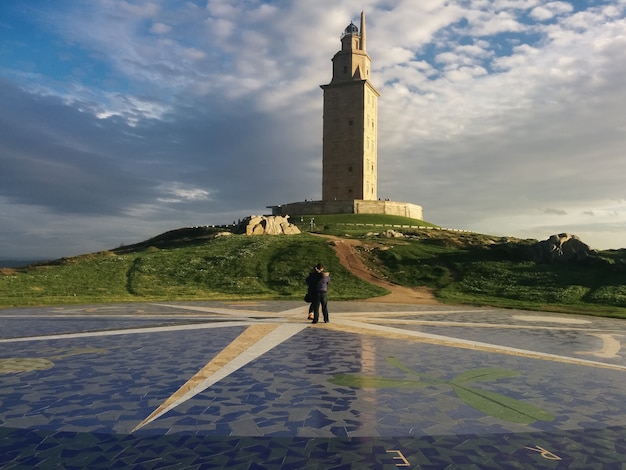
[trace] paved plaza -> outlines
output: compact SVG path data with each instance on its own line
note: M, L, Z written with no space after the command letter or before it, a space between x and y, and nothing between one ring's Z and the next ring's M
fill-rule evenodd
M306 303L260 301L256 302L182 302L50 307L0 310L0 469L126 469L417 469L619 469L626 460L626 361L621 351L624 320L547 313L440 305L407 305L361 302L330 302L330 323L312 325L306 318Z

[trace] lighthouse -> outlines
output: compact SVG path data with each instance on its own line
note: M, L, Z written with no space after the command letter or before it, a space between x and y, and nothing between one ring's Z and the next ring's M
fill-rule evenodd
M360 29L352 22L346 27L341 37L341 50L336 53L332 59L332 78L329 84L320 86L323 90L322 200L327 201L350 200L377 200L377 134L378 98L380 94L370 81L371 59L366 50L366 35L365 14L361 12Z
M365 14L361 11L360 28L351 22L344 30L341 36L341 49L332 57L332 78L329 83L321 86L323 93L322 185L322 199L267 206L272 209L272 215L307 216L326 214L381 214L394 215L421 220L423 215L421 206L410 203L393 201L387 198L381 200L378 196L378 153L377 149L378 123L378 99L380 94L370 80L371 59L366 50L366 33Z

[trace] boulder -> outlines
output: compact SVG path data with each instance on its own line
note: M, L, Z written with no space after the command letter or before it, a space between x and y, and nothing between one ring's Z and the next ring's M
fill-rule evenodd
M239 225L238 230L239 233L244 233L249 236L254 235L272 235L293 234L297 234L301 233L296 225L289 223L289 216L260 216L254 215L244 219Z
M588 245L583 242L575 235L564 233L550 236L547 240L541 241L529 246L526 251L526 258L536 262L574 261L578 261L586 259L595 253Z
M402 238L406 236L402 233L394 230L390 229L382 232L369 232L365 234L365 237L369 237L390 238Z
M392 238L404 238L404 234L391 229L389 229L379 234L379 237Z

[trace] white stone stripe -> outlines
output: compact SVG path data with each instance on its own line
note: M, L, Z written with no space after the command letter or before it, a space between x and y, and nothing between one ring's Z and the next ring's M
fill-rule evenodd
M334 324L350 326L354 328L374 330L387 333L393 335L413 336L417 338L422 338L437 342L444 346L456 347L455 346L484 351L492 351L498 353L519 356L536 359L548 360L558 362L620 370L626 371L626 366L617 365L613 364L545 353L540 352L509 347L439 335L425 333L378 325L375 325L347 320L339 320Z
M302 306L278 312L255 310L251 310L233 309L214 307L191 306L164 304L153 304L162 307L175 308L225 315L252 316L278 317L289 316L300 314L308 308L307 303Z
M234 315L256 315L268 313L273 313L271 312L264 312L257 310L231 309L227 308L204 306L177 305L173 304L156 304L156 303L152 305L177 309L197 311L210 313Z
M149 314L134 313L130 314L110 314L101 312L96 314L92 313L78 314L34 314L27 317L23 315L4 315L0 314L0 319L81 319L99 320L120 319L134 320L157 319L167 320L186 319L206 319L225 318L218 313L212 314L210 312L204 313L185 313L173 312L158 314L157 313ZM247 319L251 314L245 314L240 316Z
M363 311L330 312L332 316L360 316L365 317L370 315L374 318L381 316L399 316L408 315L412 316L431 315L435 315L442 314L440 315L463 313L486 313L490 311L480 309L478 310L431 310L409 311L386 311L382 312L377 310Z
M49 340L109 336L135 334L154 333L175 331L203 329L221 328L239 326L248 326L259 322L245 321L235 321L221 322L201 323L185 325L177 325L158 327L137 328L116 330L76 333L66 333L54 335L37 336L17 338L10 338L0 339L0 343L5 343Z
M301 315L307 313L309 308L308 304L305 304L305 305L287 310L279 312L276 314L290 316L297 315Z
M451 321L425 320L410 320L400 319L394 320L385 319L386 324L398 324L418 326L468 327L477 328L507 329L563 331L594 332L612 332L623 331L605 328L573 327L565 325L559 326L527 325L514 324L486 323L457 322ZM376 323L376 316L371 319L365 319L366 322Z

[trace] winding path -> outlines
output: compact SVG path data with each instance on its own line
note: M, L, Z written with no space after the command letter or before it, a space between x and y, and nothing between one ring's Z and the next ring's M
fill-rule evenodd
M411 288L398 285L390 282L373 273L362 261L356 251L356 246L364 246L364 244L358 240L335 237L331 236L318 235L328 239L330 244L334 249L342 265L356 276L370 283L386 289L391 292L384 296L367 299L371 302L404 303L437 304L439 303L434 296L431 289L426 287Z

